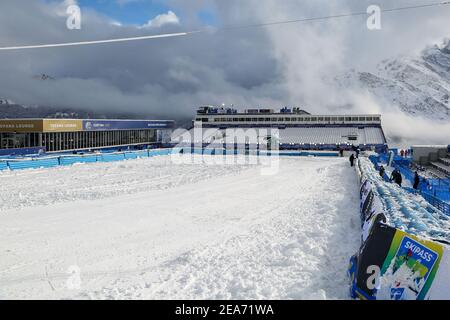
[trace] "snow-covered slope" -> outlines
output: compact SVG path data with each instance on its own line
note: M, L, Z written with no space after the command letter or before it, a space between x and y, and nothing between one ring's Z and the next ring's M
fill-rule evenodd
M278 174L262 176L259 165L174 164L169 156L112 163L100 163L50 169L0 172L0 299L20 298L143 299L271 299L348 298L346 271L349 257L357 250L359 243L359 223L358 180L353 170L344 158L281 158Z
M441 46L436 45L425 49L419 57L403 57L384 61L379 64L377 72L372 73L368 72L354 71L350 72L340 80L341 85L359 90L364 89L372 93L381 105L397 106L403 112L410 115L434 120L445 121L450 121L450 41Z

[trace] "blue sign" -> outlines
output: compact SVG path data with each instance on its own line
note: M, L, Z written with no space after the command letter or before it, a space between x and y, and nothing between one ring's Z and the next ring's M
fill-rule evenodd
M391 300L403 300L405 289L406 288L391 288Z
M407 236L404 236L399 247L395 257L395 261L393 267L393 273L395 276L398 270L403 269L398 274L402 277L397 280L396 287L391 293L391 298L400 299L407 293L400 290L400 288L408 288L409 294L413 294L417 298L426 284L432 270L439 258L439 254L422 244ZM406 272L410 275L405 277Z
M96 131L119 130L127 130L150 129L169 129L174 127L174 121L148 120L83 120L83 130L88 131Z

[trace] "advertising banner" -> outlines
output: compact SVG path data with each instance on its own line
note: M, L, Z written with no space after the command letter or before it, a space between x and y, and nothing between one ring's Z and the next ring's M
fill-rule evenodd
M127 130L150 129L169 129L174 127L174 121L162 121L140 120L83 120L83 131L94 131L117 130Z
M381 288L380 287L379 297L384 299L399 300L422 300L427 298L427 294L433 282L441 260L443 255L443 247L438 243L417 238L397 229L382 269Z
M360 193L360 211L362 227L361 244L360 250L351 258L348 272L351 282L350 294L352 298L375 300L416 300L439 299L450 299L450 248L443 243L415 236L390 226L384 213L384 206L372 183L362 174Z
M24 119L26 120L0 120L0 132L42 132L43 126L42 120L28 120Z
M77 120L55 119L44 119L43 122L43 132L73 132L82 131L82 120Z

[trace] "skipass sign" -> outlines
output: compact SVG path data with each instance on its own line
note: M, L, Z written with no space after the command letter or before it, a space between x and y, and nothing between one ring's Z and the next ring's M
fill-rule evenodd
M396 300L422 300L427 298L427 294L434 280L443 252L442 246L433 242L420 240L397 229L382 270L381 287L377 295L377 298Z

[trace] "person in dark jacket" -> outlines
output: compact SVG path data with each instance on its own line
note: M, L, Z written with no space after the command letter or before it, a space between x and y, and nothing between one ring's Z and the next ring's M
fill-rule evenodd
M390 179L392 181L394 181L396 177L397 173L397 169L394 169L391 174Z
M401 187L402 185L402 176L400 172L398 170L397 177L397 178L395 182Z
M402 181L402 176L399 170L397 169L395 169L392 173L390 179L396 183L401 187Z
M420 178L417 171L415 172L414 183L413 187L416 191L417 190L420 183Z
M381 166L379 170L379 173L382 178L383 178L385 171L385 170L384 166Z
M355 157L353 153L352 153L349 159L351 166L352 168L354 165Z

